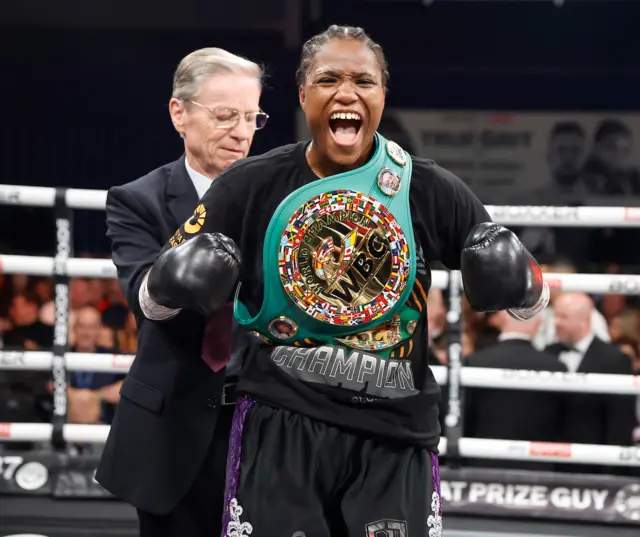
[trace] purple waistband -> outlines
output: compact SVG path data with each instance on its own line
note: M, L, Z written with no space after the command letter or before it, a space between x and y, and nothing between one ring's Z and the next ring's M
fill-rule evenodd
M243 429L247 412L254 403L254 401L242 396L237 402L234 412L229 441L225 489L225 495L223 521L223 530L222 535L226 536L229 523L231 520L231 502L235 497L237 491L242 449L242 437Z

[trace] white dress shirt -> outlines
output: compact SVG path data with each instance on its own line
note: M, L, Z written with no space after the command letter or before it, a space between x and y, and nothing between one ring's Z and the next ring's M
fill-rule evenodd
M567 367L569 372L575 373L578 369L595 336L593 333L589 333L586 337L577 342L573 345L576 350L561 352L558 357Z
M201 199L211 185L212 181L210 178L194 170L189 164L187 158L185 158L185 166L188 174L196 190L199 199Z

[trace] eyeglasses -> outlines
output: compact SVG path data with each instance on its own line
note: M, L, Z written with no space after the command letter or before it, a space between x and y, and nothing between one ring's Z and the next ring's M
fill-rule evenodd
M232 108L211 108L192 100L188 100L193 104L207 111L215 123L215 128L220 129L230 129L235 127L240 120L241 112ZM259 112L248 112L244 113L245 120L250 128L257 130L263 129L266 125L269 115L261 111Z

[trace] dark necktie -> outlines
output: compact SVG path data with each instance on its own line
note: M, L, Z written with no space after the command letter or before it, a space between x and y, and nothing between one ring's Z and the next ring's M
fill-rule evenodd
M557 343L558 348L559 352L579 352L579 350L575 347L569 345L565 343Z
M224 368L229 362L231 357L233 321L233 302L226 305L208 320L205 329L202 348L202 358L213 371L217 372Z

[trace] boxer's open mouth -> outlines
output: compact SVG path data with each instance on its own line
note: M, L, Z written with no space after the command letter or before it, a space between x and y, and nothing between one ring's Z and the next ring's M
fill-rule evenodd
M362 124L362 118L360 114L356 112L334 112L330 117L329 124L332 135L337 144L343 146L352 146L357 142Z

